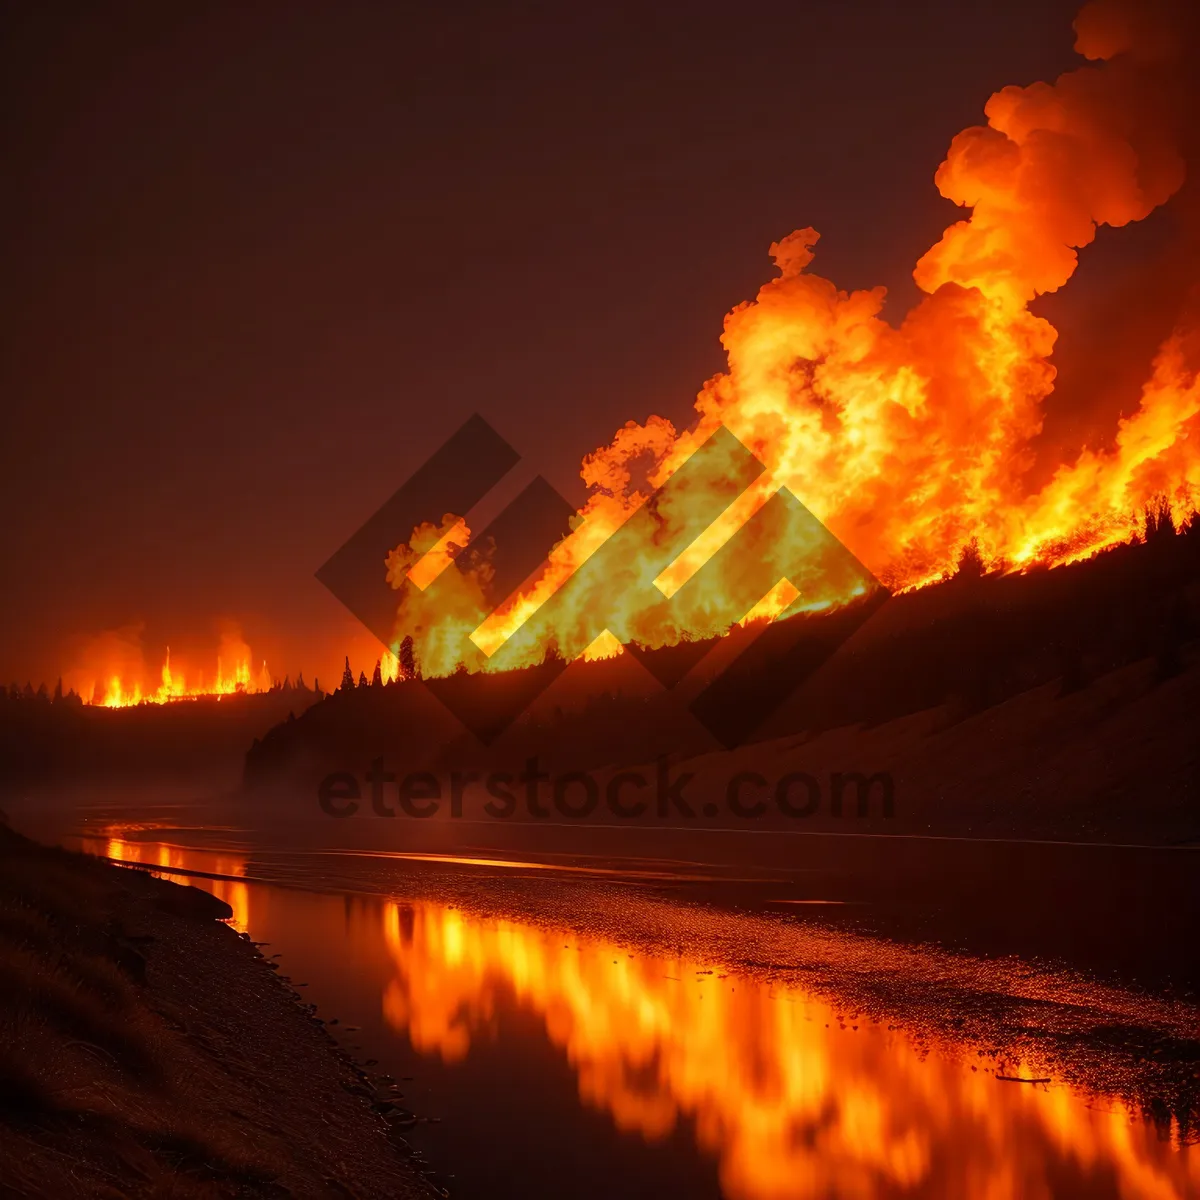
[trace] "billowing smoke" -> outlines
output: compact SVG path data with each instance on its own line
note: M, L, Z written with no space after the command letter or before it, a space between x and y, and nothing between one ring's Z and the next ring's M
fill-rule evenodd
M1121 227L1142 220L1183 193L1193 141L1193 38L1182 5L1094 0L1078 15L1076 49L1086 62L1054 81L1002 88L984 106L986 122L956 135L934 178L942 195L968 210L917 262L913 276L925 295L897 326L883 319L884 288L846 292L810 270L819 234L801 228L769 247L778 274L726 317L722 339L729 366L700 390L693 427L679 432L663 417L628 423L583 463L582 476L592 491L571 535L554 549L545 570L488 620L485 642L499 644L576 574L579 564L646 500L635 478L659 487L722 425L766 464L767 473L740 503L741 520L785 486L881 579L896 588L941 578L972 539L992 564L1010 568L1070 561L1132 536L1145 506L1166 497L1181 519L1192 512L1200 482L1200 393L1196 306L1178 300L1157 352L1097 444L1060 447L1051 472L1033 473L1039 435L1055 398L1055 327L1030 305L1067 285L1100 226ZM729 614L699 594L695 602L628 615L623 632L652 645L725 631ZM587 610L601 599L577 587L572 607L559 603L540 640L575 654L597 632ZM648 545L644 562L634 552L602 586L636 592L654 560ZM441 617L406 599L398 629L436 630ZM659 510L657 543L670 536L679 511ZM837 602L848 597L821 595L818 581L808 602ZM476 603L464 593L465 622Z
M624 499L630 459L650 448L658 455L660 479L720 422L727 425L875 571L896 585L912 584L940 574L968 538L977 537L989 555L1018 565L1036 558L1055 562L1129 535L1130 520L1158 492L1189 510L1200 472L1195 433L1197 393L1190 313L1161 348L1141 397L1129 396L1129 413L1103 446L1076 449L1044 492L1028 486L1033 444L1053 397L1055 329L1028 306L1038 296L1065 286L1100 225L1119 227L1144 218L1179 192L1186 177L1191 42L1179 8L1096 0L1076 19L1077 49L1090 62L1050 83L1006 87L986 102L986 123L957 134L934 179L942 194L971 211L917 262L913 277L927 294L896 329L881 319L883 289L847 293L807 270L818 234L802 229L770 247L780 274L726 318L723 340L730 366L700 392L697 428L679 436L661 419L628 426L584 464L584 479ZM612 497L598 494L592 506L606 508Z

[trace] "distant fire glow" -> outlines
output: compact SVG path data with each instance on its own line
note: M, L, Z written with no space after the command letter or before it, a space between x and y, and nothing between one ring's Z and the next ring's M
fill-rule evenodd
M220 697L269 691L274 683L266 662L260 660L257 665L249 647L236 630L228 630L221 636L213 667L206 670L184 663L166 647L160 669L153 672L145 666L138 629L107 633L94 640L84 653L81 665L69 675L68 680L85 703L111 708L121 708L146 703L160 704L209 697Z
M172 671L169 647L161 670L161 683L152 691L143 691L139 682L125 683L118 674L107 680L102 693L98 689L93 691L90 703L111 707L122 707L144 703L158 703L209 696L222 696L240 693L268 691L273 684L265 660L256 674L252 673L249 659L242 659L228 665L218 658L215 674L206 681L198 676L191 681L179 670Z

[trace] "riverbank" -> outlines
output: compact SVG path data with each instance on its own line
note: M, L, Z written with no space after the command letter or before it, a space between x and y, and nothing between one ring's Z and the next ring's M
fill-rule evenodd
M0 824L0 1191L13 1196L331 1197L418 1197L431 1195L396 1131L402 1111L334 1044L299 996L248 939L223 922L232 911L210 894L66 851L39 846Z

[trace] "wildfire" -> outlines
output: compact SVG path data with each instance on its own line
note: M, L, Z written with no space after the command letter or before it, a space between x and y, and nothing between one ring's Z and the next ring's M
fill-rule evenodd
M119 675L111 676L100 695L98 687L88 702L108 707L122 707L146 703L162 703L189 698L229 695L241 692L257 692L270 690L272 682L265 659L256 675L252 673L249 658L237 660L229 667L218 657L215 675L206 681L197 676L190 684L181 671L172 670L168 646L161 672L161 683L152 691L143 692L141 685L136 682L126 684Z
M147 681L142 665L142 651L135 635L110 634L98 639L84 658L100 665L82 667L73 674L80 681L76 689L86 703L113 708L149 703L161 704L180 700L269 691L274 684L265 660L255 672L249 647L237 632L226 632L221 639L214 673L208 675L172 664L170 648L166 649L164 660L156 682Z
M918 260L913 276L926 295L896 326L883 319L884 288L847 292L808 271L819 234L801 228L769 247L779 274L727 315L722 338L729 368L706 383L696 399L696 423L682 432L661 416L627 424L582 463L590 497L541 569L509 597L487 597L489 570L444 571L470 533L461 515L448 514L440 530L425 525L388 557L388 582L405 588L397 611L396 636L413 635L426 674L526 665L553 648L568 658L613 653L612 641L660 645L725 633L735 621L832 607L864 594L865 576L823 557L803 519L766 518L781 488L797 499L883 583L900 590L941 578L972 539L993 568L1015 570L1066 563L1131 538L1144 507L1164 496L1178 521L1190 516L1200 483L1200 332L1193 313L1183 312L1157 354L1135 410L1118 420L1109 446L1082 448L1038 488L1028 478L1054 379L1055 328L1029 306L1065 285L1100 225L1119 227L1146 217L1181 189L1186 167L1177 143L1176 81L1187 68L1163 12L1094 0L1075 19L1076 50L1090 62L1050 83L1005 87L986 102L986 121L955 136L934 180L942 195L970 211ZM587 574L588 560L618 532L632 529L649 496L707 454L707 460L624 546L619 566ZM732 617L702 565L721 554L736 531L742 554L727 561L727 581L754 567L762 588ZM757 479L738 478L737 465L714 462L710 440L724 427L766 467ZM815 565L798 579L793 566L807 553ZM608 612L614 590L628 598L623 610Z

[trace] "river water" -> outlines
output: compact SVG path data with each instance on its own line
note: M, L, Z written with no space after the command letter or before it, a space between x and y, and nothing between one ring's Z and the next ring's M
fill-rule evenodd
M1200 1161L1188 1115L1162 1097L1158 1068L1112 1044L1112 1029L1173 1030L1178 1041L1197 1029L1192 1003L1042 959L987 954L871 932L861 905L845 895L824 895L805 874L660 854L621 858L379 844L370 832L335 846L181 809L109 806L23 816L17 826L123 862L143 864L213 891L233 907L235 927L249 933L358 1061L396 1081L418 1121L407 1134L456 1197L725 1197L731 1200L917 1196L1036 1200L1042 1197L1170 1198L1200 1195Z

